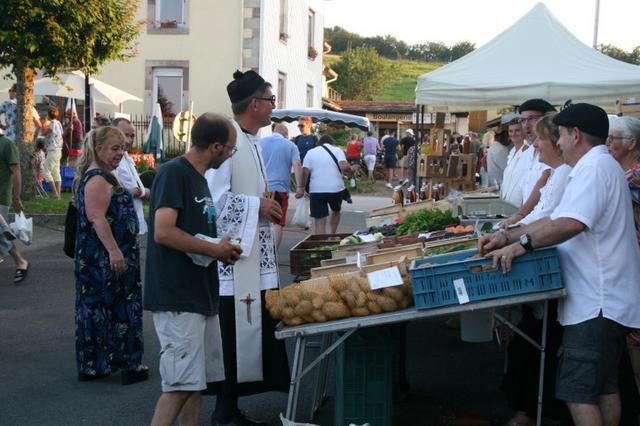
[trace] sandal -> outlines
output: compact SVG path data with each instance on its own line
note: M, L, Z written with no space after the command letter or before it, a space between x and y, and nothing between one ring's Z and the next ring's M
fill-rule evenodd
M134 370L121 370L121 385L128 385L147 380L149 373L149 368L144 365L140 365Z
M22 269L20 268L16 268L14 276L14 284L17 284L23 282L26 278L27 277L30 264L28 263L26 268Z

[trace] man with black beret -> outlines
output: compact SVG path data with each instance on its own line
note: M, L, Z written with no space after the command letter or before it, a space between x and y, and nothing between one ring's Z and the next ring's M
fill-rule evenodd
M556 397L566 402L576 425L600 425L619 424L621 411L618 384L618 368L628 329L640 327L640 310L636 308L640 295L640 254L635 237L630 195L624 172L615 159L608 153L605 141L608 135L608 120L606 112L597 106L583 103L569 106L552 119L559 128L560 138L558 142L565 162L573 167L562 199L551 215L528 225L482 237L479 242L480 251L493 258L494 265L500 265L505 272L509 272L513 258L537 248L557 245L567 297L558 303L558 319L564 330L559 356L556 390Z
M269 124L271 113L276 103L270 85L257 73L250 70L246 72L236 71L227 88L234 116L232 123L236 131L236 152L216 170L210 169L205 175L218 213L216 221L218 234L228 236L239 241L242 251L240 259L232 266L219 265L220 295L220 321L223 345L225 381L209 383L206 393L217 395L216 408L211 418L211 425L243 425L258 424L242 414L238 407L238 397L271 391L288 391L290 379L288 363L284 343L275 339L274 333L276 323L265 308L265 290L279 288L278 266L271 224L279 224L282 212L279 203L272 199L268 190L268 179L259 141L258 131Z

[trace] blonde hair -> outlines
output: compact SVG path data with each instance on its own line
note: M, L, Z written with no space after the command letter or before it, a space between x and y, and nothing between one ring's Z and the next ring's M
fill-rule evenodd
M125 140L124 134L117 128L108 126L104 126L90 131L86 136L83 142L83 149L81 154L76 163L76 175L73 186L75 191L79 184L80 180L93 162L95 162L103 169L102 165L96 154L96 147L103 145L113 140L118 140L124 144ZM115 176L109 173L116 182Z
M303 116L299 118L298 119L298 123L302 124L303 123L307 125L312 126L313 122L311 117L309 116Z

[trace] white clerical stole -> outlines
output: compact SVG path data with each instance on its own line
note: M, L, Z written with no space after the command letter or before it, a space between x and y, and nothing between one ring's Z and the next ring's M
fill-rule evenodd
M236 122L232 120L237 133L237 152L217 169L210 169L205 174L218 214L216 223L218 236L228 236L239 240L243 253L235 265L225 266L218 262L218 268L221 296L234 296L235 308L237 374L239 383L263 380L262 357L262 332L260 291L278 287L279 282L276 253L270 223L259 218L260 197L264 196L267 181L266 170L262 159L257 137L244 132Z

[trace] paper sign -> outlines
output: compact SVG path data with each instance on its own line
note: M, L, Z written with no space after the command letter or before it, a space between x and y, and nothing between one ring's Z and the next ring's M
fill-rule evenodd
M463 279L457 279L453 281L453 282L456 292L456 294L458 298L459 304L469 303L469 298L464 281Z
M346 256L345 259L345 263L349 264L350 263L356 263L359 269L360 268L366 264L366 254L360 254L360 252L355 253L357 254Z
M403 284L403 280L399 270L397 266L392 267L383 269L369 273L367 273L369 284L372 290L375 290L388 287L395 286Z
M358 235L358 236L363 243L374 242L376 241L376 237L372 234L361 234L363 235Z

